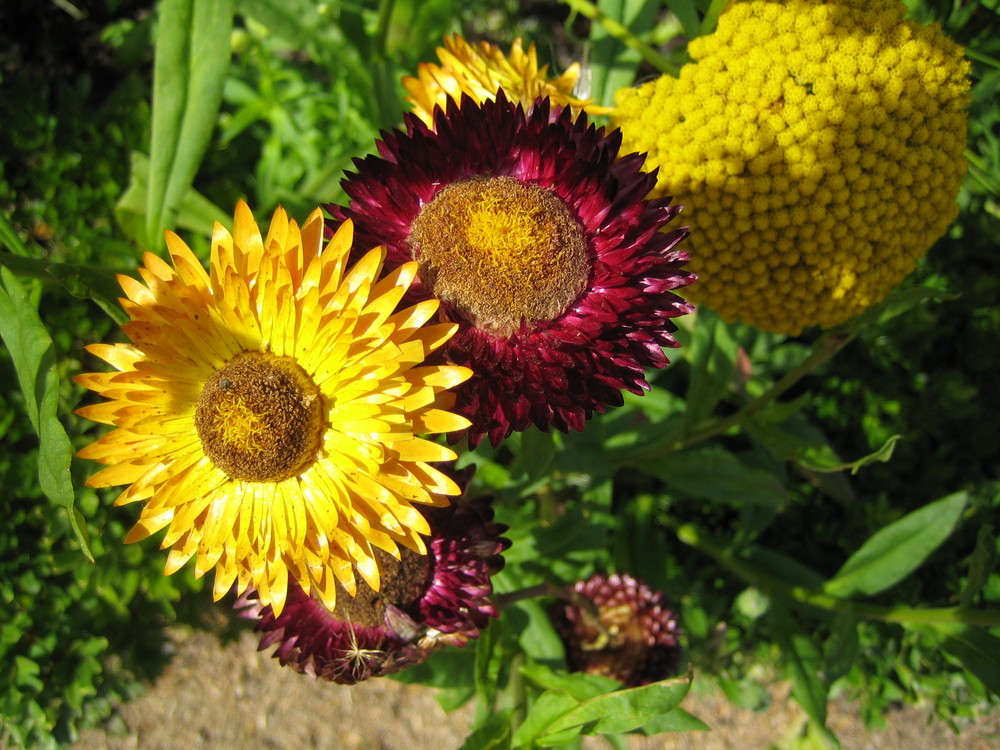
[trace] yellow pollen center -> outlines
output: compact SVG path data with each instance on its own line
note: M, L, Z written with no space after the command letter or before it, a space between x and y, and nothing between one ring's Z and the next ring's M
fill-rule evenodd
M314 458L320 445L325 426L321 393L310 377L292 358L257 352L245 352L234 358L210 377L203 387L196 407L195 420L197 431L206 455L231 478L251 482L281 481L300 473Z
M479 327L495 335L507 335L519 329L523 320L528 325L552 319L563 313L585 288L589 273L588 246L578 220L563 201L550 190L505 176L476 177L444 187L422 210L412 224L409 241L413 255L420 267L420 276L435 296L449 303Z

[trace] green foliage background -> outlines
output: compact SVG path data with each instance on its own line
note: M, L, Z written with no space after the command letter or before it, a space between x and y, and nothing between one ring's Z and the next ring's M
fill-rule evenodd
M802 742L837 743L825 726L826 700L835 693L859 699L870 724L901 701L927 701L946 722L987 710L1000 692L997 429L1000 386L1000 203L1000 18L995 0L910 3L915 18L938 22L967 49L974 66L968 176L960 196L961 216L890 303L835 331L785 338L722 322L706 309L684 322L673 366L652 377L653 390L570 435L525 432L493 450L483 447L463 460L478 464L477 485L494 492L513 545L495 585L503 595L540 585L567 585L597 570L628 571L668 593L678 606L696 689L721 689L740 706L761 707L767 699L762 681L785 675L812 722ZM111 506L115 495L82 488L89 467L67 457L94 437L93 427L71 413L83 396L68 378L95 365L81 347L114 337L117 288L111 272L134 272L142 248L158 252L163 228L178 228L204 254L213 221L226 223L236 199L246 196L262 220L280 203L300 219L318 204L342 200L339 181L351 160L373 150L379 130L399 125L405 105L400 84L451 30L507 44L520 34L559 70L586 53L593 96L608 103L615 88L684 63L684 46L670 40L709 31L725 2L429 0L324 3L311 0L93 0L73 4L18 1L0 8L0 335L0 480L6 490L0 498L0 740L31 747L59 747L131 696L166 663L164 628L171 623L203 624L208 598L187 571L166 579L156 544L121 545L135 511ZM446 706L477 697L482 708L465 747L528 747L577 742L580 734L652 733L700 728L702 723L675 707L689 687L687 677L631 692L600 678L565 673L561 645L539 600L515 597L475 648L441 653L401 678L439 686Z

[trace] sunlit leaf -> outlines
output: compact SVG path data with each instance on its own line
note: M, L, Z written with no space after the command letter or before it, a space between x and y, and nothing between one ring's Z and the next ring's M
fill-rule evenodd
M653 683L645 686L617 691L585 701L555 719L547 728L545 734L552 735L576 727L585 727L584 734L616 733L630 731L668 713L678 706L690 687L690 681L687 677Z
M39 485L47 497L67 512L84 554L92 560L85 527L74 505L75 495L70 475L70 464L73 452L70 440L57 416L60 386L52 340L29 297L15 276L5 268L0 268L0 334L13 362L24 398L26 411L39 440L38 467Z
M148 248L158 248L164 230L175 225L178 209L195 176L217 120L230 54L230 35L232 28L234 0L163 0L159 7L154 72L151 148L145 222L144 245Z
M847 560L840 570L823 588L825 593L839 597L874 594L889 588L914 570L950 535L968 500L967 492L958 492L924 506L880 530L865 542L859 550Z
M149 158L140 152L133 152L131 156L131 171L129 187L121 197L116 207L116 216L121 227L132 239L141 244L145 239L146 209L148 197ZM175 222L171 229L186 229L200 236L211 236L214 225L217 221L231 230L232 215L228 214L194 189L189 187L178 207ZM159 251L163 244L162 235L152 249Z

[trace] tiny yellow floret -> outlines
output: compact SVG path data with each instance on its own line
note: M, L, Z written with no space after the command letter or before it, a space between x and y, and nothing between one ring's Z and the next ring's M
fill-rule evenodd
M907 275L958 214L956 196L967 167L963 154L967 139L968 65L962 50L935 25L924 27L904 18L906 8L897 0L791 0L781 3L753 0L731 4L713 34L692 40L688 51L695 62L683 67L678 78L665 76L636 88L619 90L613 120L622 130L624 151L647 152L647 168L660 170L653 197L667 195L686 207L691 265L700 277L689 296L730 320L738 319L766 330L795 335L808 326L833 327L879 302ZM764 286L766 299L753 290Z

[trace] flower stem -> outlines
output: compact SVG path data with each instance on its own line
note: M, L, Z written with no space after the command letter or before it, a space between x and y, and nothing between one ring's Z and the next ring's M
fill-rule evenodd
M380 0L378 14L374 49L378 58L384 58L386 55L386 47L389 27L394 6L396 0Z
M965 608L961 606L944 608L911 608L896 606L881 606L834 597L807 587L789 585L736 556L693 524L679 522L668 517L661 520L672 529L680 541L714 559L730 572L757 588L770 594L792 599L805 605L833 612L847 612L862 618L902 624L964 624L991 627L1000 626L1000 611Z
M609 35L639 53L642 58L660 71L675 76L679 75L679 68L666 57L645 43L637 37L626 27L600 10L596 5L588 0L563 0L572 10L600 24L606 30Z
M761 411L781 396L806 375L829 360L853 339L859 329L855 327L848 331L836 330L827 332L817 340L810 355L796 367L787 373L766 391L732 414L707 424L684 437L675 440L655 441L642 451L629 453L628 458L620 462L619 468L630 466L640 466L663 455L679 451L725 433L741 424L750 417Z
M680 450L726 432L762 410L776 400L806 375L835 356L854 336L840 332L826 332L816 343L811 354L796 367L788 372L764 393L747 404L737 412L697 430L673 445L671 451Z

